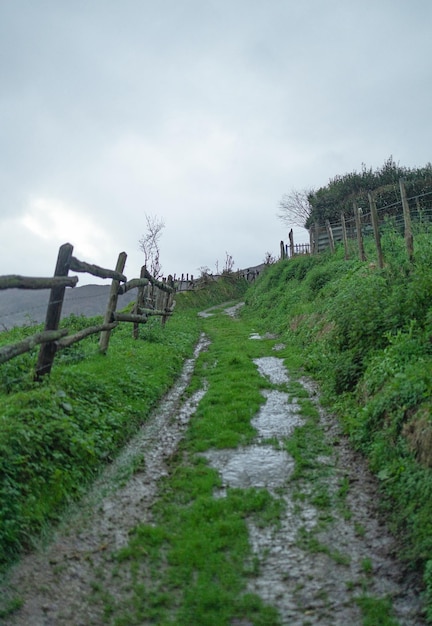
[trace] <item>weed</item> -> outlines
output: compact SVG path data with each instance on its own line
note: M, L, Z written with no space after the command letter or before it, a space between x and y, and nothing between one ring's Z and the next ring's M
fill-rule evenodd
M356 535L360 537L364 537L366 535L366 531L365 527L361 524L357 522L354 522L354 530Z
M371 575L373 571L373 565L372 560L368 557L364 557L366 558L362 559L361 566L362 570L367 576L371 576Z
M22 598L16 597L11 599L7 598L3 603L3 605L0 609L0 618L5 618L11 615L15 612L21 608L24 602Z
M385 598L378 598L364 595L359 598L355 599L362 612L363 620L363 626L375 626L378 624L381 626L398 626L398 622L391 616L391 603L389 599Z

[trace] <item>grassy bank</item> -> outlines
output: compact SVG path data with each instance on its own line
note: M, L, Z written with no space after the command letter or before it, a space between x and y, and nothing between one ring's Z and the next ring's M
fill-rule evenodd
M381 485L385 510L394 532L400 535L404 547L402 555L413 567L423 569L427 594L432 602L432 323L432 240L429 232L417 233L415 261L411 266L406 259L403 239L390 228L384 233L383 244L386 266L381 271L373 261L344 260L342 249L332 256L305 257L280 262L270 268L248 293L244 315L254 321L258 330L277 332L289 348L290 367L306 373L320 382L325 403L337 413L354 446L365 454ZM368 257L373 259L371 246Z

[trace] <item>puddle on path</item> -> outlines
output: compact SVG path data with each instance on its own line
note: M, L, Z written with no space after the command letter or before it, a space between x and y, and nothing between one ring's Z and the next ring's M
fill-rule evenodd
M281 385L289 382L289 377L281 359L277 357L262 357L253 360L257 367L260 375L269 380L273 384Z
M237 317L238 312L245 304L245 302L241 302L234 305L223 308L223 312L233 318ZM204 311L199 312L198 315L199 317L206 318L213 316L215 311L222 310L220 309L226 305L216 305Z
M302 425L304 421L298 413L299 408L296 402L289 402L289 397L287 393L274 390L263 390L262 393L266 399L266 403L261 408L256 416L251 420L251 424L257 429L259 440L275 438L279 441L291 435L295 427Z
M231 307L225 308L224 313L234 318L237 316L238 312L245 304L245 302L241 302L236 304Z
M212 466L222 474L223 487L246 488L252 487L265 488L271 491L284 484L291 473L294 466L292 458L284 451L275 450L272 446L254 445L236 449L212 450L202 453Z

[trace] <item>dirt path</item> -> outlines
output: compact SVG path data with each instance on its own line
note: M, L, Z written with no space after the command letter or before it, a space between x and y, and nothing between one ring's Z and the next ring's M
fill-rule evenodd
M363 624L359 603L353 599L368 596L391 599L395 616L400 626L418 626L423 625L418 581L395 559L397 545L380 518L376 510L377 486L361 458L353 453L334 420L320 408L320 423L333 452L322 457L319 462L329 468L326 489L334 495L344 483L347 489L344 508L331 510L331 519L322 525L322 511L311 503L309 497L299 498L299 485L289 482L295 462L279 444L302 422L296 401L279 389L265 391L266 402L252 421L258 435L252 445L236 449L207 451L204 455L221 474L223 487L214 497L223 497L227 487L263 487L285 500L286 511L278 529L262 528L249 523L250 541L259 564L256 575L250 579L248 590L259 595L279 611L282 623L291 626L342 626ZM116 462L97 483L91 493L58 529L49 544L24 559L12 572L7 591L13 597L18 594L25 600L22 608L3 622L11 626L101 626L108 623L101 607L96 604L90 590L97 571L113 569L112 553L127 543L130 530L139 522L151 521L151 507L157 497L157 481L167 473L167 461L173 455L205 388L183 403L182 395L189 382L197 355L208 343L202 336L193 358L186 363L180 380L153 416ZM276 385L282 385L290 378L276 352L274 356L255 360L260 373ZM312 399L319 399L311 381L302 380L303 385ZM123 586L110 577L113 587L109 592L115 596ZM301 483L301 491L305 497L315 485ZM253 626L248 622L236 622L236 626Z

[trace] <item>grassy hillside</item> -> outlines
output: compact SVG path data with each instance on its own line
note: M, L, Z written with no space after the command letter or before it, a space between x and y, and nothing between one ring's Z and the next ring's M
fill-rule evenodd
M373 262L345 261L341 249L334 256L324 255L283 261L273 265L248 293L244 314L254 321L257 331L277 332L287 345L285 355L291 366L320 382L324 401L339 417L354 446L365 454L382 487L383 503L393 530L403 538L404 557L414 566L424 568L427 592L432 600L432 239L429 231L417 233L415 240L415 262L411 266L406 259L403 239L390 229L382 237L386 266L382 271ZM372 246L367 257L373 259Z
M191 356L200 332L197 311L200 306L209 305L241 295L247 283L237 283L225 279L194 295L180 294L174 315L163 329L159 319L154 318L141 328L139 340L132 339L132 325L121 324L113 331L107 355L98 352L98 337L94 335L58 353L50 376L40 384L33 383L34 368L37 358L38 348L0 366L0 568L8 565L20 552L32 546L34 540L50 521L56 520L68 502L79 497L104 465L111 460L147 417L179 375L185 359ZM43 327L30 326L0 333L0 346L13 343L33 334ZM102 320L72 315L61 322L73 332Z

